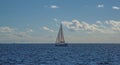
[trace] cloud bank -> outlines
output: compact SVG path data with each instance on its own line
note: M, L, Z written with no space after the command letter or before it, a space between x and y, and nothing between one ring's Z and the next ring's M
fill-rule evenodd
M28 42L32 40L32 36L29 34L35 31L34 30L30 28L26 28L24 31L17 28L13 28L8 26L1 26L0 29L0 43L4 42L2 43L6 42L4 43L17 42Z
M62 24L66 26L67 28L68 29L72 31L80 31L93 32L107 33L120 33L120 21L111 20L102 22L100 21L95 22L94 24L90 24L86 22L83 21L73 20L71 22L67 21L63 21Z

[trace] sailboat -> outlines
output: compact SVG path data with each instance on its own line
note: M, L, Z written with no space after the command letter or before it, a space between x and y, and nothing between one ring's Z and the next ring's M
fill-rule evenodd
M67 46L67 44L65 43L63 31L62 26L62 24L60 24L60 26L58 34L56 40L56 44L54 45L59 46Z

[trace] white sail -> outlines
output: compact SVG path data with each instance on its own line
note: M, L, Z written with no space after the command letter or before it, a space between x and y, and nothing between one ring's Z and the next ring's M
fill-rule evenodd
M62 25L61 23L60 27L57 38L56 39L56 43L59 44L64 44L65 43L63 31L62 26Z

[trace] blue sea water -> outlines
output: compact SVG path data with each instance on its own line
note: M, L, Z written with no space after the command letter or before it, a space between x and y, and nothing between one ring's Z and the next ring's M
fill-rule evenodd
M67 46L69 47L58 47L53 44L0 44L0 65L120 65L120 44L71 44Z

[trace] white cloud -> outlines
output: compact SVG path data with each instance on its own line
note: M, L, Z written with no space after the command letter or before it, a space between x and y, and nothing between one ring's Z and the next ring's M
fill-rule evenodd
M105 6L102 4L97 5L98 8L103 8Z
M117 31L115 32L120 32L120 21L119 21L109 20L111 21L106 21L106 24L110 25L112 30Z
M23 31L17 28L13 28L8 26L4 26L0 27L0 42L8 42L6 43L15 42L26 42L24 41L28 42L32 40L31 38L33 37L29 34L34 31L32 30L34 29L28 29L30 28L26 29L26 27L24 31Z
M100 30L96 28L99 27L95 24L93 24L91 25L85 22L80 22L77 20L72 20L72 22L66 22L68 21L61 22L66 26L67 26L68 29L73 30L80 30L93 31L98 31Z
M12 32L16 29L6 26L4 27L0 27L0 32L5 32L3 33L8 32Z
M55 21L58 21L57 18L52 19Z
M112 20L106 21L103 23L100 21L98 21L94 24L90 24L86 22L81 22L77 20L72 20L71 22L65 21L62 22L62 24L66 26L69 30L80 31L80 30L88 32L94 32L107 33L116 33L120 32L120 21L116 21Z
M53 32L55 31L45 26L43 26L43 29L47 31Z
M16 28L12 28L8 26L3 26L5 27L0 27L0 33L6 36L9 35L13 36L11 35L21 37L29 36L29 33L34 32L33 29L28 29L24 31L20 31L20 30Z
M33 29L29 29L25 32L34 32Z
M113 26L114 27L120 27L120 21L110 20L111 21L106 21L106 23Z
M55 8L60 8L56 5L51 5L50 8L57 9Z
M102 24L102 22L100 21L96 21L97 24Z
M113 5L112 9L117 10L119 10L120 8L120 7L114 6Z

